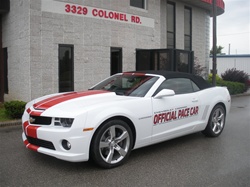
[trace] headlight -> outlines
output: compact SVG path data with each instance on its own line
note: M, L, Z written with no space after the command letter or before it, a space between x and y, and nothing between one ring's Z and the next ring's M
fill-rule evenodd
M74 120L73 118L55 118L54 123L55 127L56 126L71 127Z

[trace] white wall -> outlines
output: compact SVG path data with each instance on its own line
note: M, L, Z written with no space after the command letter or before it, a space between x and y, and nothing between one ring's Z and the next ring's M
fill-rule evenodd
M242 70L250 75L250 55L228 55L226 56L218 56L217 59L217 73L220 77L222 73L223 73L228 69L235 68L238 70ZM210 58L209 66L209 70L211 70L213 68L212 63L212 58Z

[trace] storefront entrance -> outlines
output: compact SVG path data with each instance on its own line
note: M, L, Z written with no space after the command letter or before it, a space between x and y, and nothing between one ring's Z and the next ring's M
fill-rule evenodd
M145 49L138 49L136 52L136 70L160 70L175 71L191 73L193 72L194 56L194 52L192 51L181 50L175 49L149 49L151 50Z

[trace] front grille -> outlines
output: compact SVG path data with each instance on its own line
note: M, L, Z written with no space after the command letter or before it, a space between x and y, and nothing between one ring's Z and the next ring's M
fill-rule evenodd
M50 117L36 116L30 116L30 123L33 124L46 125L50 125L51 124L52 118Z
M55 148L52 142L47 141L35 138L34 138L27 136L27 139L29 143L37 146L47 148L53 150L55 150Z

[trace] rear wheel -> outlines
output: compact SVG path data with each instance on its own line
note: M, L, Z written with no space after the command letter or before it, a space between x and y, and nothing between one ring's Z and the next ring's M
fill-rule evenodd
M127 159L130 153L132 148L133 140L132 132L128 124L125 122L121 120L113 120L105 123L99 128L93 138L90 151L92 159L100 166L106 168L112 168L120 165L124 163Z
M203 131L202 132L203 134L209 137L215 137L219 136L222 132L224 128L225 124L225 119L226 115L224 107L221 105L216 105L213 109L210 115L208 123L206 129Z

